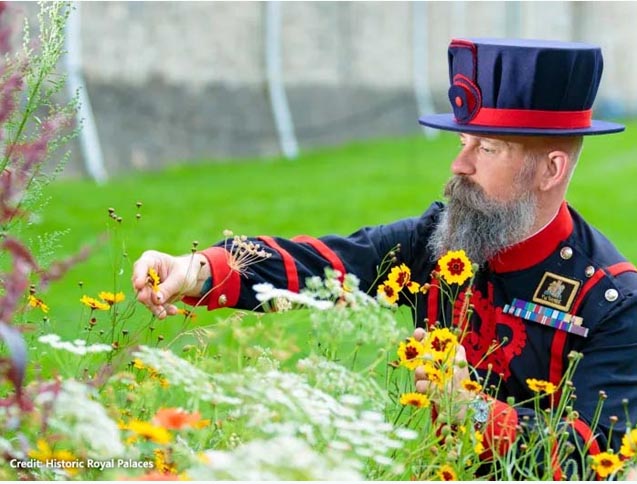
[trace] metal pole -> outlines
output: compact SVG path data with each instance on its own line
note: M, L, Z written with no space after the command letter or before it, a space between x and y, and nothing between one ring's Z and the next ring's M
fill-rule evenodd
M289 159L298 158L299 150L282 76L281 57L281 10L279 1L266 1L265 47L266 71L270 100L281 149L285 157Z
M413 57L413 80L415 95L417 103L419 115L432 114L434 111L428 73L429 43L428 42L428 10L427 2L416 1L412 3L413 7L412 45ZM434 129L422 126L424 133L427 138L433 138L438 136L438 131Z
M83 159L89 175L99 184L105 183L108 177L105 169L100 142L86 86L82 76L81 61L81 19L80 14L81 2L73 2L66 26L65 45L66 52L65 63L68 74L67 87L72 98L77 94L79 99L78 116L82 124L79 136Z

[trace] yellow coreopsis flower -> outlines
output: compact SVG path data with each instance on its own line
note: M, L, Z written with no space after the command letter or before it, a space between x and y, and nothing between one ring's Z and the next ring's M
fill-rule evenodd
M474 393L479 393L482 389L482 385L481 385L477 382L468 378L462 380L461 383L462 388L467 391Z
M411 279L411 269L404 263L399 266L396 266L392 268L386 280L397 286L402 290L402 288L408 285Z
M399 347L397 352L400 359L400 364L411 370L413 370L422 364L421 356L426 352L423 344L412 337L410 337L399 344Z
M475 441L476 442L474 446L474 452L479 455L485 451L484 442L484 437L482 433L481 432L476 430L474 433Z
M400 405L409 405L414 406L418 408L425 408L430 406L430 401L428 397L422 393L410 392L401 395L400 400Z
M151 286L153 292L157 293L159 290L160 279L158 274L154 268L150 268L148 271L147 277L147 281Z
M125 296L123 292L119 292L115 294L115 293L103 291L99 293L99 298L110 305L121 302L125 299Z
M452 331L447 328L437 328L428 332L424 344L426 351L432 354L435 360L441 362L448 362L453 360L458 342L457 336Z
M395 304L398 299L401 288L388 280L377 287L378 294L383 300L389 304Z
M169 474L176 475L177 471L175 464L171 458L165 450L158 449L153 450L154 458L155 469L162 474Z
M633 429L628 433L623 436L622 440L622 444L620 450L620 454L625 457L629 458L635 456L637 448L637 429Z
M607 452L602 452L593 456L591 466L591 468L597 473L599 477L603 479L616 472L622 468L623 464L618 455Z
M420 285L420 284L414 281L410 281L406 286L408 290L411 294L415 294L419 292L421 286Z
M444 370L438 367L434 363L427 361L424 365L424 369L427 380L435 384L439 388L443 388L446 382L452 377L453 373L453 369L452 365L448 365L448 367Z
M558 388L552 383L542 380L531 378L526 380L526 382L530 390L537 393L545 393L548 395L554 393Z
M31 294L28 297L28 305L35 308L40 308L44 313L48 313L49 309L49 307L40 299Z
M453 481L457 480L457 475L453 468L450 466L445 464L439 469L438 473L437 473L440 479L444 481Z
M472 264L470 260L463 249L458 251L448 251L445 255L441 257L438 263L440 270L441 277L449 284L457 284L462 285L468 279L473 276Z
M84 295L79 301L94 310L101 310L106 311L110 309L110 305L97 300L88 296Z
M186 318L194 320L197 316L197 314L187 309L183 308L180 308L177 310L177 314L182 314Z
M75 462L78 460L76 456L69 451L63 450L53 450L44 439L41 438L37 440L36 449L32 449L28 451L28 456L41 462L46 462L50 460L69 462ZM72 476L78 473L78 469L73 467L65 467L65 471Z
M129 430L138 436L159 444L168 444L171 440L171 435L167 430L162 427L153 425L152 423L137 420L133 420L126 424L120 427L124 429Z

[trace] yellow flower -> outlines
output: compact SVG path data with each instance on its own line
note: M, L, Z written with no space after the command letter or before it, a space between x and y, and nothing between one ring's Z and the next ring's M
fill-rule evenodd
M147 422L136 420L131 420L128 424L120 425L121 428L129 430L138 436L159 444L168 444L171 440L171 434L165 429Z
M462 388L467 391L474 393L479 393L482 389L482 385L481 385L477 382L468 378L462 380L461 383Z
M623 464L620 460L619 456L608 452L603 452L594 456L590 467L597 473L599 477L603 479L616 472L622 468Z
M420 393L410 392L412 393L406 393L401 395L400 400L400 405L410 405L414 406L418 408L424 408L429 407L430 403L429 398L425 395Z
M476 430L474 433L476 443L474 446L474 452L479 455L485 451L485 448L483 442L484 442L484 438L483 434L479 431Z
M425 353L425 349L422 343L411 337L399 344L399 347L397 352L400 359L400 364L411 370L413 370L422 364L421 356Z
M629 458L635 456L637 448L637 429L633 429L627 434L623 436L622 440L622 444L620 450L620 454L625 457Z
M33 295L29 295L28 298L28 305L35 308L38 307L45 313L48 313L49 309L49 308L42 300L38 298Z
M78 460L71 452L64 450L52 450L45 439L39 438L36 444L37 449L32 449L28 451L28 456L39 461L44 462L51 460L70 462L77 462ZM65 467L64 470L71 476L76 475L79 469L72 467Z
M463 249L458 251L448 251L438 262L440 269L440 273L443 279L449 284L463 284L468 279L473 276L472 264L470 260Z
M121 302L125 299L125 296L123 292L119 292L115 294L111 292L107 292L103 291L99 293L99 298L110 305Z
M151 286L153 292L157 293L159 290L160 279L159 276L154 268L150 268L148 271L147 277L147 281Z
M79 301L94 310L96 309L105 311L110 309L110 305L99 301L95 299L85 295Z
M427 379L428 380L433 383L440 388L443 388L446 382L452 377L453 373L453 369L452 365L448 365L448 367L444 371L436 366L431 362L427 361L424 365L425 374Z
M383 284L379 285L377 290L380 297L381 297L389 304L394 304L397 302L401 288L388 280Z
M184 315L185 318L188 319L194 320L197 316L197 314L187 309L181 308L180 307L177 311L178 314L180 314Z
M543 392L541 393L551 394L555 392L558 388L552 383L548 382L544 380L540 380L532 378L525 380L530 390L537 393Z
M176 474L177 470L175 465L171 457L166 450L159 449L155 449L153 452L154 456L155 470L162 474Z
M408 290L411 294L415 294L419 292L420 288L420 284L414 281L410 281L406 286Z
M146 369L146 367L144 363L138 358L135 358L133 361L133 367L137 369Z
M397 286L401 290L410 283L411 277L411 272L408 266L404 263L399 266L396 266L391 269L390 273L387 278L387 281Z
M457 480L457 476L454 470L451 466L445 464L439 469L438 474L439 478L444 481L453 481Z
M431 353L436 361L443 362L447 362L452 361L455 356L455 352L458 342L457 336L447 328L437 328L428 332L424 344L427 352Z

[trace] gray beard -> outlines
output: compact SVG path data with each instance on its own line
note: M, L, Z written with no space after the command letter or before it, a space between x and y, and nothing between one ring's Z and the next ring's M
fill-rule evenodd
M534 223L536 214L536 198L530 190L522 190L520 196L511 202L501 202L489 199L481 187L463 176L455 176L446 184L444 194L448 201L441 213L440 219L428 243L428 247L437 259L450 250L464 250L472 262L482 265L502 251L527 237ZM522 181L516 179L518 186L523 187Z

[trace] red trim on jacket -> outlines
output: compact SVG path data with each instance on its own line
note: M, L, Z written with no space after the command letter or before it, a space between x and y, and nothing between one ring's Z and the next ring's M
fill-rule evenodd
M637 268L630 262L622 262L612 265L605 269L597 269L592 277L590 277L582 287L574 302L571 313L576 315L586 296L597 283L607 275L613 276L630 271L637 272ZM561 331L556 331L551 346L551 357L549 377L549 381L557 385L560 381L563 374L563 354L566 341L566 333Z
M553 471L553 481L562 481L563 473L559 464L558 457L558 445L556 440L554 440L552 445L551 452L551 464Z
M585 421L578 419L571 423L576 432L581 436L585 443L585 445L589 445L588 451L589 455L595 455L600 453L601 451L600 447L591 429Z
M585 298L592 288L602 280L606 275L615 276L625 272L637 272L637 268L632 263L625 261L610 266L604 269L603 268L597 269L593 275L585 283L574 301L571 313L576 315ZM551 348L551 357L549 371L549 381L558 386L563 375L564 361L564 349L567 337L567 333L563 331L556 331L553 337ZM591 456L600 452L598 444L590 429L584 422L578 420L574 425L575 430L582 436L587 443L591 443L590 450ZM555 398L558 402L561 397L561 390L555 393Z
M182 298L183 302L195 306L201 304L205 304L209 311L221 307L234 307L237 303L239 298L241 286L241 281L239 272L233 270L229 267L228 262L229 253L222 247L211 247L199 252L206 258L209 264L212 278L212 290L207 294L200 297L187 296Z
M484 458L490 458L493 454L493 449L500 455L504 455L516 439L516 428L518 424L518 415L515 408L499 400L491 399L492 404L490 409L490 413L485 428L484 437L486 452L479 457Z
M612 265L605 269L605 272L612 276L616 276L622 273L627 272L637 272L637 268L631 263L626 261L622 262Z
M546 227L536 234L529 238L501 252L489 261L490 265L495 272L509 272L527 269L536 265L547 258L556 250L558 246L570 236L573 230L573 221L566 202L563 202L556 216Z
M308 244L330 263L333 269L340 273L339 280L342 282L346 273L346 270L344 264L338 255L322 241L313 237L305 235L300 235L291 239L295 242Z
M427 297L428 297L427 312L428 326L425 328L428 332L432 326L436 323L438 319L439 299L439 291L440 289L438 280L432 278L428 292Z
M299 282L297 268L294 259L289 252L284 249L270 236L259 236L258 239L262 241L271 248L278 252L283 262L288 284L287 289L292 292L299 293Z

